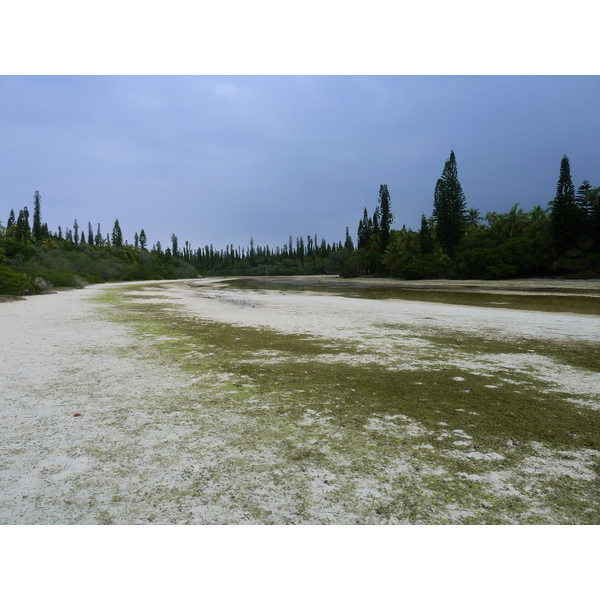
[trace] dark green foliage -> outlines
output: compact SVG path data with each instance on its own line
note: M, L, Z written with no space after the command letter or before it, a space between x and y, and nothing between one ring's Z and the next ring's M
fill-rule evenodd
M557 185L557 194L552 203L552 212L551 216L552 230L556 254L560 256L576 247L577 243L581 236L585 220L585 212L577 202L575 196L575 191L571 177L569 160L565 154L561 161L559 179Z
M7 223L7 235L10 235L12 231L16 225L16 220L15 216L14 209L11 209L9 217Z
M349 228L347 226L346 229L346 235L345 239L344 248L351 251L354 250L354 246L352 238L349 232Z
M85 283L79 276L72 272L66 270L48 269L46 270L40 270L39 275L46 281L50 283L53 287L76 288L80 288L84 287Z
M97 232L95 238L95 244L98 246L102 246L103 244L103 238L100 229L100 225L98 222L97 228Z
M198 276L197 270L190 264L179 257L167 257L164 253L142 251L131 246L93 246L85 243L77 244L56 237L48 239L42 244L22 243L11 237L0 238L0 261L3 267L13 273L25 278L15 293L23 293L21 289L28 289L32 292L40 292L39 288L29 283L39 276L56 287L80 287L86 283L100 283L106 281L127 281L134 280L192 278Z
M447 256L440 252L416 256L406 262L402 267L401 275L403 279L411 280L422 279L436 279L445 276L447 268L448 259Z
M457 167L454 153L452 150L450 156L446 162L442 174L435 187L433 217L436 224L436 237L443 250L453 259L466 228L467 219L466 212L466 200L457 176Z
M144 229L142 229L139 236L139 243L141 250L145 251L147 248L147 237L145 232Z
M561 161L559 179L557 185L557 192L556 197L575 198L575 191L570 172L570 164L567 156L563 155Z
M116 219L114 224L111 239L112 244L118 248L123 247L123 236L121 228L118 219Z
M507 213L490 212L486 216L487 225L483 224L479 209L466 210L464 194L458 181L455 157L453 151L436 186L433 217L429 220L422 214L420 231L416 234L409 230L391 231L388 243L382 244L382 211L380 202L371 220L366 208L358 230L359 249L345 264L341 274L345 277L378 274L409 279L446 277L491 279L520 277L563 276L587 278L600 276L600 188L594 188L586 179L575 194L571 179L568 158L563 156L556 197L548 211L538 206L526 213L517 201Z
M29 277L20 273L15 272L8 268L0 266L0 295L25 295L39 293L41 290L39 286Z
M34 195L34 204L33 227L33 237L38 241L42 239L42 233L41 210L41 194L37 190Z
M359 222L357 239L358 237L358 249L364 248L368 248L370 245L370 241L373 234L373 223L372 219L368 216L368 212L365 206L363 217L363 219Z
M431 254L434 250L435 246L435 242L428 221L423 213L421 221L421 228L419 232L419 242L421 253L424 255Z
M381 185L380 187L378 203L378 213L380 217L381 251L385 251L390 241L390 237L391 225L394 219L391 209L391 203L390 196L387 185Z
M33 245L20 242L11 237L0 239L0 262L2 257L19 260L27 260L36 255L36 250Z
M342 273L343 277L362 275L368 275L383 271L382 261L391 239L391 225L394 219L391 209L391 201L387 185L381 184L379 192L378 202L372 217L369 217L367 209L365 206L363 217L359 223L357 235L357 250L362 251L360 256L345 267ZM345 246L348 248L352 246L350 242L348 231ZM361 267L363 272L358 273L354 272Z
M17 240L22 243L26 243L30 241L31 235L31 229L29 223L29 212L27 207L24 207L24 209L20 210L14 229L14 236Z
M457 278L476 279L505 279L520 276L528 276L535 270L536 263L531 242L523 238L512 238L497 246L488 248L473 248L459 253L453 266L452 275Z

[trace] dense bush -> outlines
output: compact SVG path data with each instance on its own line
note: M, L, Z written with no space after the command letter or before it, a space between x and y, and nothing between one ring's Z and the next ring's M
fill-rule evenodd
M42 291L41 289L30 277L13 271L8 268L0 266L0 295L25 295L38 293Z
M54 238L38 244L19 242L9 237L0 238L0 262L3 267L3 294L37 293L41 290L33 282L38 276L55 287L82 287L87 283L101 283L107 281L123 281L161 279L193 278L199 276L196 268L179 256L174 256L155 251L144 251L133 247L95 246L82 243L77 245L67 241Z

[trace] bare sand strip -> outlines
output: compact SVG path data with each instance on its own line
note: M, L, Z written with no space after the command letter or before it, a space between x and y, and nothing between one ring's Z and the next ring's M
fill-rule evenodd
M343 457L337 456L325 467L295 468L283 462L280 447L266 444L252 451L243 448L244 435L258 422L240 406L215 410L210 402L222 393L207 373L201 392L196 379L157 359L150 340L136 335L131 325L111 321L93 301L100 293L122 284L110 284L0 304L0 524L167 523L410 523L410 517L381 515L368 508L394 491L393 478L411 470L410 460L399 456L386 466L387 480L343 473ZM216 281L159 283L164 302L174 303L187 314L220 322L333 339L353 339L383 355L393 339L399 348L403 326L450 330L493 337L600 342L600 318L594 316L476 308L427 303L366 300L323 295L236 291L224 288ZM566 369L545 372L548 381L599 408L600 374ZM574 456L568 461L540 452L538 469L587 480L596 477L590 466L599 453ZM380 415L369 424L372 431L394 430L393 436L424 436L417 423L391 421ZM316 414L307 413L301 426L312 427L315 437L342 436ZM485 482L499 493L519 493L499 469L491 469ZM429 522L460 522L466 513L451 503ZM135 302L156 301L157 290L135 291ZM194 411L177 409L177 398L194 396ZM468 436L458 431L456 448L469 452ZM532 357L530 367L543 371L545 367ZM514 367L513 358L507 355L505 368ZM248 400L254 408L261 403L260 397ZM417 471L435 476L435 468Z

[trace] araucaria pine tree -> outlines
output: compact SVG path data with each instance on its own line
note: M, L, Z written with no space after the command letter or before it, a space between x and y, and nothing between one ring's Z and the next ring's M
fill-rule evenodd
M557 191L556 196L552 203L551 221L555 250L559 256L574 248L582 228L582 212L576 202L575 191L570 172L570 165L568 157L564 155L561 161L559 179L557 185Z
M435 188L433 217L435 222L437 240L446 254L453 258L464 234L466 227L466 200L457 176L457 168L455 156L453 150L445 164L442 175L438 180Z
M140 247L142 251L145 251L147 247L147 237L145 232L143 228L140 233L139 239Z
M38 242L42 237L41 207L41 196L38 190L34 195L34 202L33 225L33 230L32 232L34 237Z
M380 221L379 222L381 241L381 250L385 251L390 241L390 236L391 224L394 219L391 209L390 195L388 190L387 185L380 185L378 204Z
M11 209L7 224L6 231L7 229L7 235L10 235L14 233L14 229L16 226L16 220L14 210L15 209Z
M31 229L29 223L29 212L27 207L25 207L20 211L16 222L15 229L15 235L16 239L20 242L25 243L30 241L31 233Z
M373 234L373 223L372 219L368 216L368 212L365 206L363 219L359 222L358 231L357 238L358 236L358 248L368 248L371 238Z
M111 239L113 246L119 247L123 247L123 237L121 228L118 219L116 219L113 228Z

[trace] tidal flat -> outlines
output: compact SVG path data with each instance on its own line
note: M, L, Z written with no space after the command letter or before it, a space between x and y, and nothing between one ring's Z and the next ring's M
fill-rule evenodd
M600 524L600 316L591 309L600 295L600 282L511 282L509 291L465 281L464 290L440 290L441 282L430 282L429 299L400 296L387 281L347 282L323 278L202 280L104 285L32 300L36 308L47 311L45 344L52 344L56 351L42 356L36 372L26 370L22 353L6 359L23 369L2 394L5 435L0 516L3 523L338 524ZM561 307L493 304L504 294L517 304L519 297L552 296ZM29 301L0 306L0 317L36 314ZM66 327L59 314L65 302L72 304L73 316ZM472 305L459 298L439 299L442 291L460 296L472 295Z

